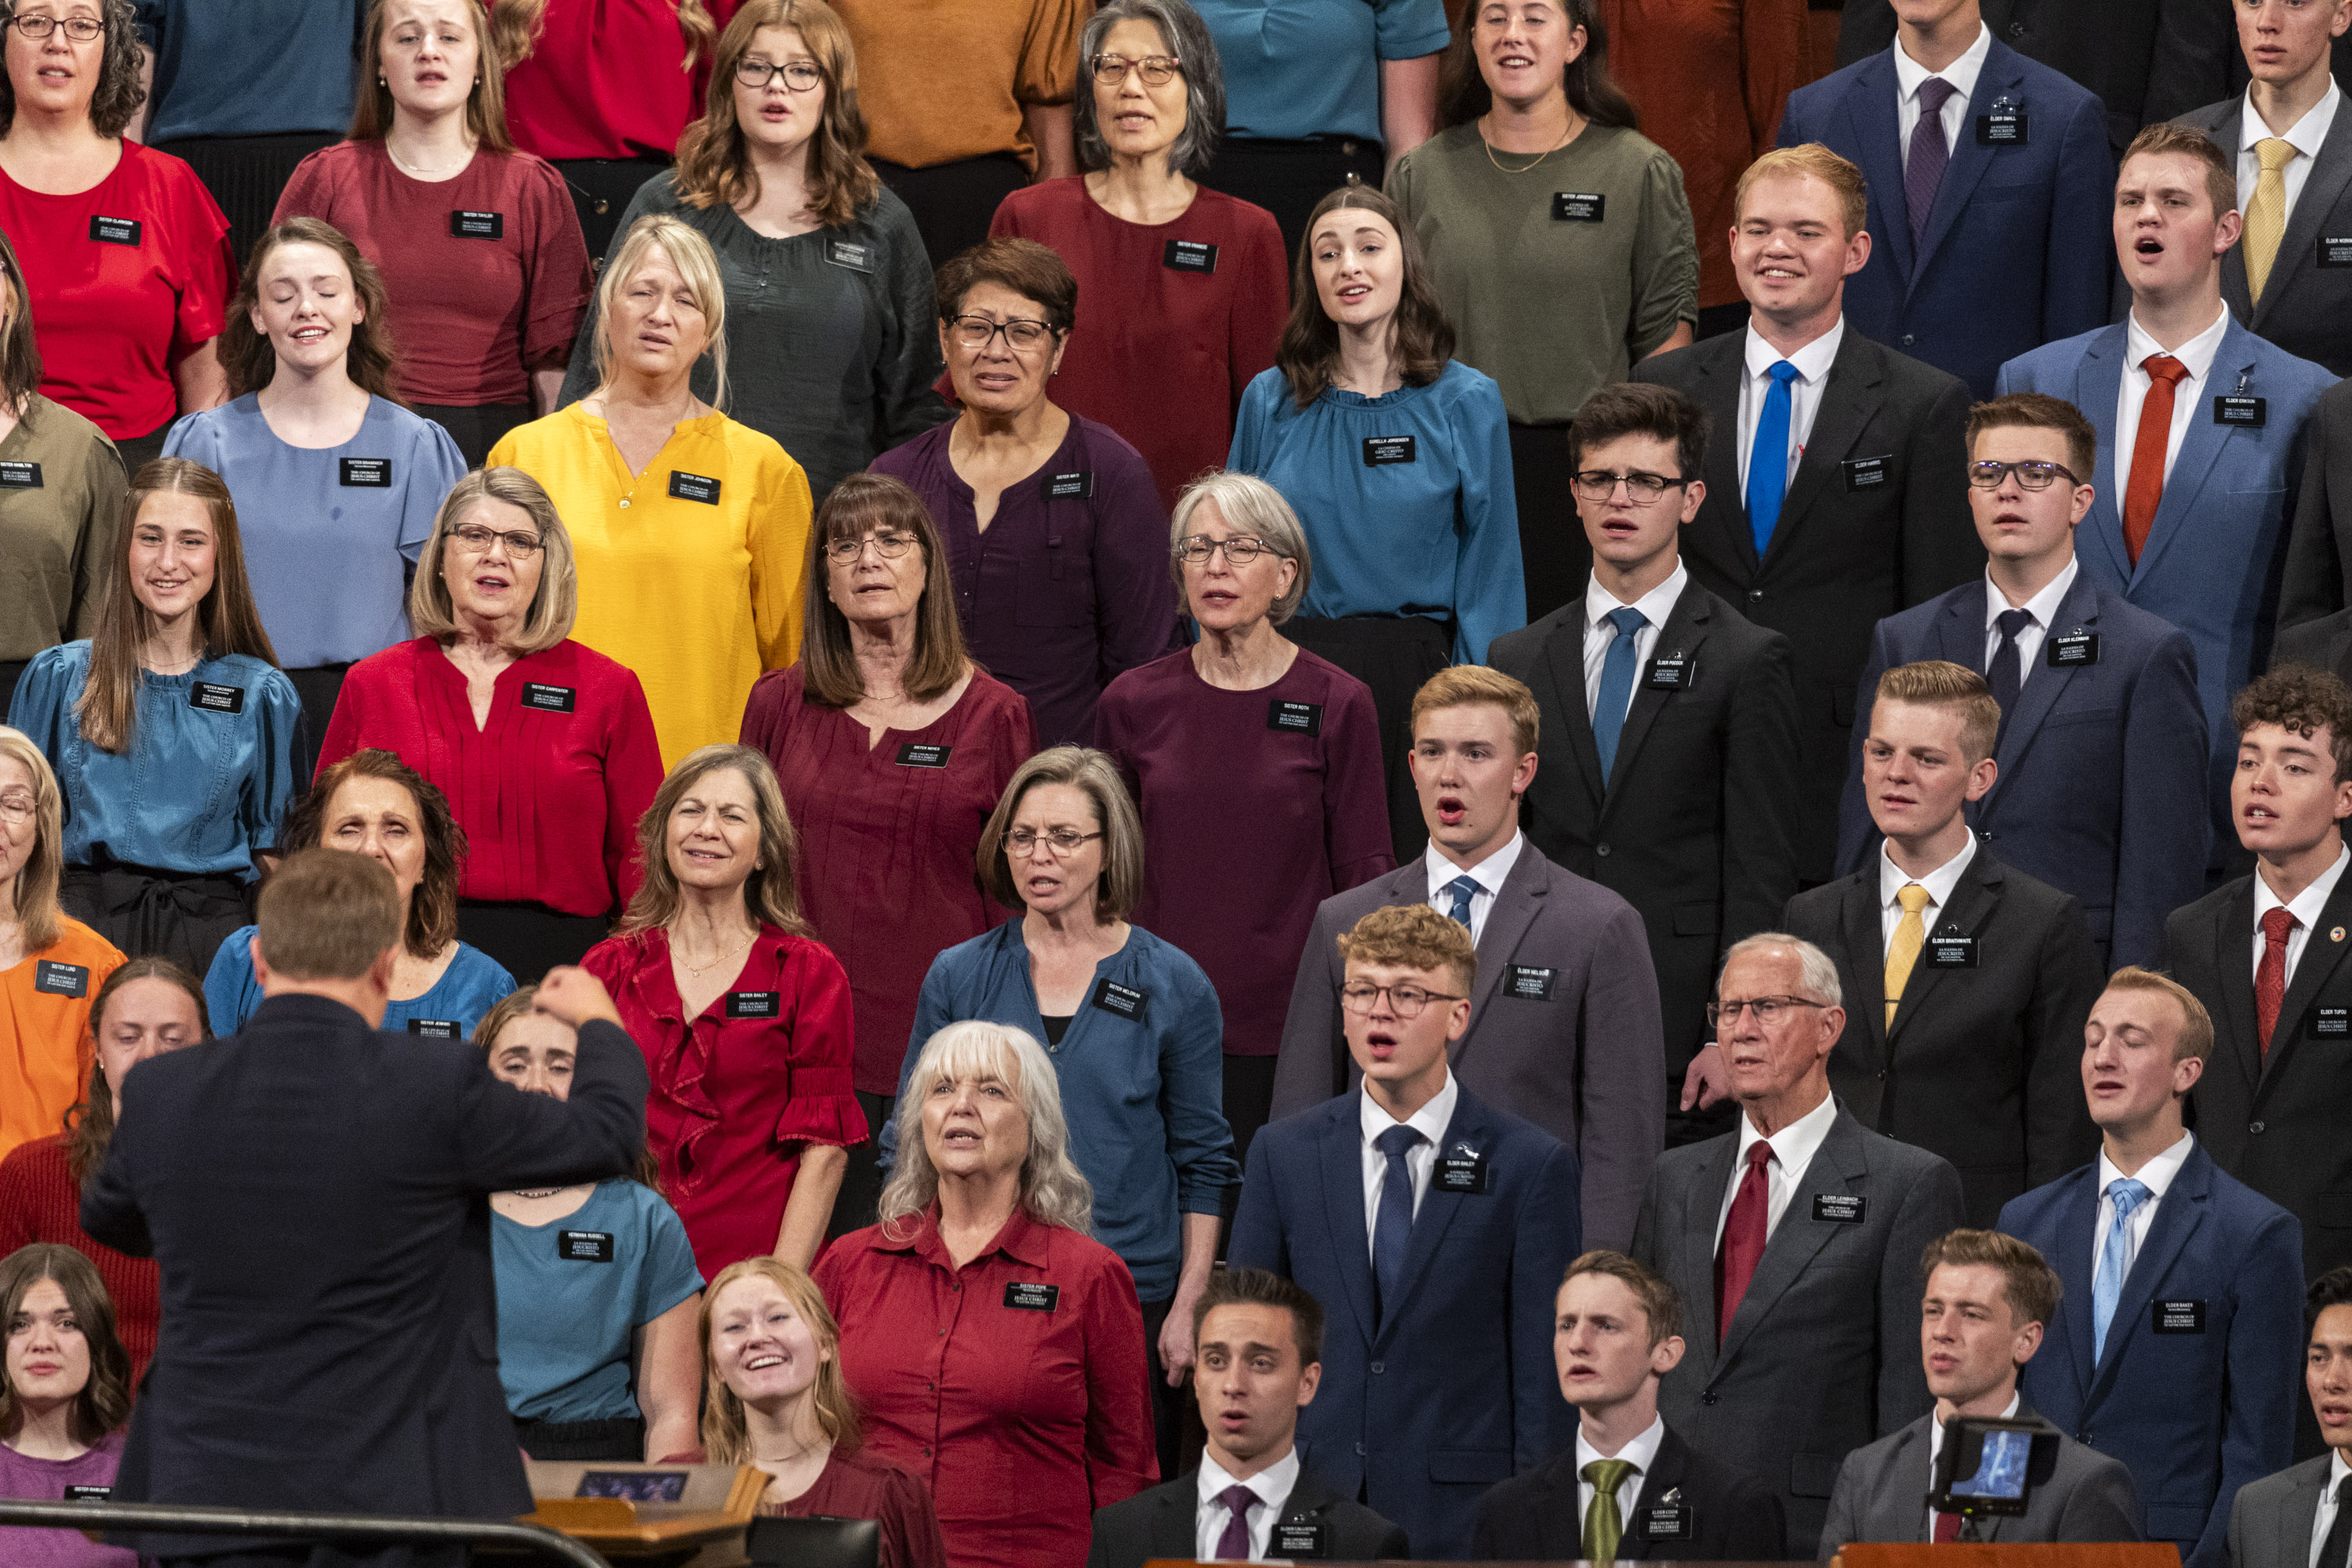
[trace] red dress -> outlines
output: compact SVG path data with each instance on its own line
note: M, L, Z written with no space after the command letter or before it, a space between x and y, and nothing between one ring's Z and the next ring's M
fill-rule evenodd
M851 1147L869 1135L851 1086L852 1013L847 981L840 964L822 944L763 925L738 976L690 1025L675 984L666 931L646 931L601 942L581 961L611 992L624 1026L646 1057L652 1085L646 1106L647 1142L658 1160L662 1187L684 1223L705 1279L736 1260L772 1253L804 1142Z
M80 1193L67 1159L69 1134L57 1134L21 1144L0 1162L0 1258L34 1243L59 1243L79 1249L95 1264L114 1306L117 1334L130 1355L132 1394L156 1347L160 1319L160 1268L152 1259L132 1258L99 1243L81 1229L79 1221Z
M1135 1495L1158 1480L1140 1309L1127 1268L1111 1250L1071 1229L1037 1223L1017 1212L982 1255L956 1269L939 1237L936 1205L897 1240L877 1225L837 1240L819 1260L814 1278L842 1330L839 1352L845 1380L866 1413L872 1450L929 1481L953 1568L1085 1568L1094 1510Z
M880 1525L878 1568L948 1568L938 1517L922 1481L868 1450L847 1451L835 1447L810 1489L779 1508L761 1504L761 1514L792 1518L873 1519ZM705 1464L705 1450L698 1448L664 1458L663 1464Z

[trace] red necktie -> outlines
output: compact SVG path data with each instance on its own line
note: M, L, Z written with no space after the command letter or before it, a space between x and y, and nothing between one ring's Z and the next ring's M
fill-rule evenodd
M2126 494L2123 526L2128 557L2135 567L2147 541L2162 496L2177 384L2188 375L2187 366L2168 354L2154 354L2141 363L2151 379L2140 414Z
M2264 1058L2282 1007L2285 984L2285 964L2288 933L2297 921L2286 909L2275 907L2264 913L2260 923L2265 943L2255 978L2256 1021L2259 1049Z
M1940 1543L1957 1541L1962 1526L1962 1518L1958 1513L1937 1512L1935 1516L1934 1542Z
M1747 1168L1727 1215L1716 1268L1719 1343L1727 1333L1766 1247L1769 1199L1767 1166L1773 1158L1772 1146L1759 1138L1747 1150Z

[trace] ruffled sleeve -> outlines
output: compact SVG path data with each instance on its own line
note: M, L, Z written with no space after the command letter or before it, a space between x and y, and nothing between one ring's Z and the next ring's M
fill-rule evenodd
M870 1131L856 1098L853 1074L854 1036L851 995L845 972L829 950L814 942L802 942L793 962L793 1009L786 1070L790 1073L789 1095L773 1131L777 1143L811 1142L847 1147L866 1142Z

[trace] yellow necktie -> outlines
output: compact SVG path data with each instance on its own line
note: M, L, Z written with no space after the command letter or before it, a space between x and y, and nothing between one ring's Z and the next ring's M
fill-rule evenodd
M1595 1563L1614 1563L1622 1535L1622 1518L1615 1493L1626 1476L1639 1468L1623 1459L1598 1459L1584 1465L1579 1474L1596 1489L1594 1498L1587 1511L1581 1533L1580 1548L1586 1562Z
M2284 237L2286 209L2284 170L2296 154L2295 147L2280 138L2264 138L2255 144L2260 169L2252 198L2245 205L2243 232L2244 257L2251 297L2260 300Z
M1897 1006L1908 977L1924 945L1925 935L1922 913L1930 900L1927 889L1916 883L1907 883L1895 895L1904 911L1889 943L1885 968L1885 1025L1890 1030L1896 1015Z

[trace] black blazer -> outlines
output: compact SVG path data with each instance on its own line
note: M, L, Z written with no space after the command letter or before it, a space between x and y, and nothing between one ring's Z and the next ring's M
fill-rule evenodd
M1488 663L1530 686L1541 711L1538 773L1522 802L1522 827L1549 860L1619 893L1642 915L1658 982L1672 1110L1690 1058L1714 1037L1704 1017L1721 952L1732 942L1772 927L1796 887L1795 837L1798 810L1798 717L1788 639L1753 625L1694 580L1682 592L1658 634L1657 654L1685 659L1683 687L1636 686L1611 777L1602 780L1585 699L1583 646L1587 626L1583 597L1491 645Z
M1778 1497L1755 1475L1697 1452L1668 1427L1622 1531L1619 1560L1769 1562L1783 1557L1783 1516ZM1473 1561L1576 1561L1582 1555L1578 1465L1573 1451L1497 1485L1481 1500L1475 1526ZM1650 1511L1676 1491L1689 1510L1689 1538L1654 1538L1643 1527Z
M1087 1568L1138 1568L1153 1559L1192 1560L1197 1554L1198 1468L1171 1481L1095 1511ZM1322 1558L1343 1563L1408 1559L1410 1552L1406 1533L1372 1510L1331 1491L1303 1467L1278 1516L1269 1555L1283 1558L1278 1531L1285 1525L1320 1525L1324 1533Z
M1975 968L1937 968L1924 951L1909 973L1891 1036L1884 1021L1885 965L1877 865L1798 896L1788 906L1782 928L1822 947L1838 964L1846 1006L1846 1025L1829 1062L1832 1088L1864 1126L1943 1156L1960 1173L1969 1226L1990 1228L2004 1203L2090 1160L2098 1146L2079 1077L2084 1023L2103 987L2103 973L2075 899L2000 863L1980 846L1927 934L1962 933L1975 938Z
M2352 116L2333 122L2297 195L2260 300L2253 300L2242 246L2231 247L2221 263L2221 291L2231 311L2241 324L2294 355L2322 364L2335 376L2352 374L2352 273L2326 258L2342 247L2330 242L2352 232ZM2179 116L2179 122L2206 132L2235 168L2242 131L2244 94L2236 93Z
M2352 606L2352 380L2324 391L2305 424L2306 448L2300 489L2290 523L2277 616L2279 645L2273 662L2289 659L2285 646L2289 629ZM2307 652L2293 656L2313 663Z
M1738 466L1738 408L1746 333L1728 333L1634 365L1630 379L1675 386L1701 405L1712 427L1701 512L1683 531L1682 553L1694 576L1750 622L1789 638L1800 721L1800 828L1797 875L1808 883L1832 877L1839 794L1857 700L1856 685L1878 620L1982 575L1986 557L1968 510L1964 430L1971 394L1960 379L1868 341L1849 320L1768 552L1759 563L1746 514Z
M2273 649L2270 668L2291 663L2301 663L2327 670L2348 681L2352 681L2352 608L2279 631Z
M2289 982L2268 1053L2261 1052L2254 1034L2254 924L2252 877L2240 878L2174 913L2168 924L2162 966L2195 994L2212 1016L2216 1044L2190 1099L2198 1139L2221 1169L2295 1215L2302 1225L2305 1264L2310 1278L2352 1259L2352 1037L2338 1032L2352 1014L2352 874L2340 879L2307 940Z
M282 995L264 1001L236 1037L154 1058L122 1086L123 1111L104 1164L86 1184L79 1217L92 1237L161 1264L163 1323L113 1487L116 1500L504 1519L532 1506L498 1371L488 1194L608 1177L629 1170L643 1142L647 1076L642 1053L615 1025L583 1027L569 1100L523 1093L490 1077L478 1046L371 1030L348 1006L320 996ZM166 1558L214 1551L215 1538L145 1535L136 1549Z

